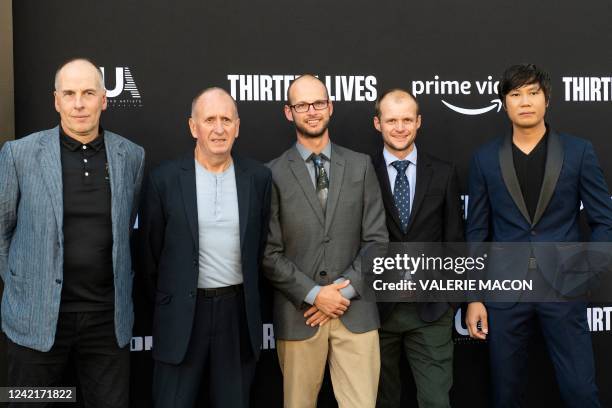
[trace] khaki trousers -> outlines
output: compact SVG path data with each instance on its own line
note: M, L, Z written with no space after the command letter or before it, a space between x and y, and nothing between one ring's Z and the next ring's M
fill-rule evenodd
M334 392L339 408L375 408L380 368L380 356L378 330L361 333L350 332L339 319L333 319L318 329L314 336L308 339L299 341L277 340L276 344L281 370L283 374L284 408L309 408L316 407L317 399L324 375L326 362L329 362L331 378Z

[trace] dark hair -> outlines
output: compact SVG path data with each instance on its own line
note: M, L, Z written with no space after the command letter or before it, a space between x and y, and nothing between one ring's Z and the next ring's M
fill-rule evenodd
M386 90L382 93L379 96L375 103L375 116L380 119L381 112L380 110L380 106L383 100L387 96L392 93L402 93L412 99L415 103L417 108L416 112L418 116L420 110L418 102L413 94L409 91L402 88L392 88Z
M295 77L291 82L288 88L287 89L287 105L291 106L290 93L294 83L298 80L305 77L309 77L314 79L318 81L322 84L325 89L327 98L329 99L329 92L326 85L323 81L313 74L309 73L305 73L303 74Z
M549 101L551 92L551 82L549 74L540 68L533 64L518 64L509 67L504 72L500 82L498 92L502 103L505 103L505 96L513 90L520 87L537 83L544 93L546 101L547 103Z

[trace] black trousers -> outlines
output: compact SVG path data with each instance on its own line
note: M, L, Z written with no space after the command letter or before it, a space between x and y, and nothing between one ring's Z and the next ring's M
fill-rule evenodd
M180 364L176 365L155 361L153 387L154 406L160 408L191 408L195 406L226 408L237 408L248 407L249 401L250 387L254 376L256 361L251 348L244 303L243 290L214 297L206 297L202 290L198 290L193 327L189 344L184 360Z
M54 346L46 353L18 345L8 339L7 343L8 371L8 385L16 387L39 386L78 386L80 393L82 407L87 407L129 408L130 351L128 346L118 348L114 325L114 310L97 312L63 312L59 314ZM61 383L69 362L74 360L78 384L67 384ZM8 405L15 408L30 406L45 407L53 403L24 404L19 403Z

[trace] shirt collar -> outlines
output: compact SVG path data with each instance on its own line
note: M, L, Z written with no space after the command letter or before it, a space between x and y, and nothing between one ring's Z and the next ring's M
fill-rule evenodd
M387 167L391 166L391 163L398 160L401 160L387 150L386 146L383 150L383 154L385 162ZM412 164L416 166L417 162L417 147L415 143L411 152L405 159L402 160L407 160Z
M304 146L298 142L296 142L296 147L300 155L304 161L307 161L313 153L313 152L309 150ZM328 142L321 152L327 159L328 160L330 160L331 156L331 142Z
M83 144L77 140L67 135L64 131L61 125L59 126L60 140L61 144L66 148L71 151L76 151L82 148ZM97 151L99 151L104 147L103 128L99 127L98 135L95 139L85 145Z

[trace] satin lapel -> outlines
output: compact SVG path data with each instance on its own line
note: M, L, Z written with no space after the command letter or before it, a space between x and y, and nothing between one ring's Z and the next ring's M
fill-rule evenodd
M241 249L241 253L243 253L242 249L245 241L245 237L246 229L249 217L250 199L250 192L252 181L252 176L241 164L240 160L234 157L234 164L239 212L240 237Z
M499 152L499 160L502 176L507 189L518 209L529 224L532 224L524 199L516 173L514 166L512 152L512 139L511 135L506 135L503 140Z
M45 133L45 134L40 140L39 162L41 163L42 177L47 188L51 205L52 206L60 236L62 235L63 227L63 192L60 145L59 136L59 128L57 127Z
M196 187L195 172L195 165L193 155L188 155L182 159L182 171L180 177L180 186L185 209L185 213L192 235L193 241L197 249L199 242L198 224L197 203Z
M401 231L401 226L398 213L392 193L388 175L387 166L382 153L377 156L375 167L379 181L382 195L383 203L386 209L387 213L391 215L391 218L396 225L399 231Z
M548 138L546 163L544 177L536 210L533 221L533 225L536 225L541 218L549 203L553 194L562 168L564 151L558 135L552 130L550 130Z
M332 143L331 161L330 166L330 172L329 179L330 177L329 189L325 219L325 231L328 231L334 216L340 195L342 186L345 166L346 162L345 160L334 147Z
M427 192L432 176L432 172L431 163L424 154L417 158L416 184L415 189L414 202L412 203L409 221L407 231L409 231L413 223L413 221L423 201L426 192Z
M321 205L316 195L316 192L305 164L295 147L293 147L288 154L289 165L297 182L302 189L306 198L322 226L326 225L324 219L325 219Z

